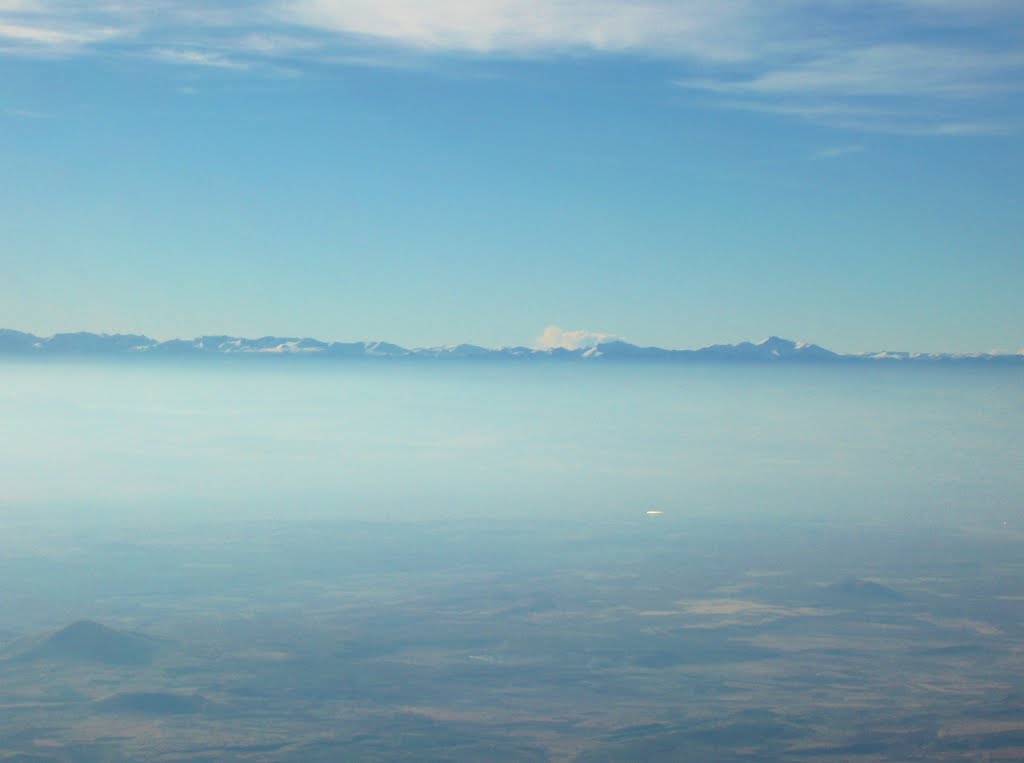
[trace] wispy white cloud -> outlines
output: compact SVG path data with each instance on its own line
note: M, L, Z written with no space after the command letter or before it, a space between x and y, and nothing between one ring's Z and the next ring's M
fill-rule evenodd
M112 40L122 35L125 31L113 27L99 26L63 22L57 19L44 19L37 23L30 22L10 21L0 16L0 53L28 55L68 55L93 45Z
M968 110L959 117L941 104L897 101L871 102L860 101L853 103L832 99L822 101L785 99L781 102L773 99L724 99L713 104L720 108L747 110L800 120L853 132L868 133L882 133L911 136L996 136L1017 132L1022 120L998 116L987 118L975 111Z
M532 55L576 50L610 52L637 52L718 60L744 59L752 41L746 20L759 15L757 4L749 0L631 0L438 0L428 3L416 0L281 0L276 11L288 23L433 51Z
M53 116L49 113L26 109L14 108L7 108L9 109L4 109L2 113L6 116L22 119L48 119Z
M684 0L258 0L240 3L229 0L99 0L90 4L67 0L0 0L0 55L65 56L107 50L143 54L163 63L270 75L290 72L309 64L386 66L442 57L479 62L495 57L506 59L590 55L653 58L678 66L680 87L716 106L748 108L849 130L941 135L982 135L1016 130L1019 107L993 108L1016 98L1024 82L1024 5L1018 0Z
M711 79L684 81L679 84L687 87L731 94L750 94L763 96L804 95L833 97L856 96L886 96L970 98L1024 89L1024 51L987 52L961 48L900 44L896 45L877 45L833 53L767 70L745 79Z
M745 77L725 76L679 81L680 87L719 96L718 106L773 113L852 131L941 136L973 136L1005 134L1016 130L1018 121L988 106L1004 96L1024 92L1024 50L1001 50L905 43L867 46L781 62Z
M150 57L154 59L165 63L237 70L245 70L251 67L249 63L230 58L220 52L207 50L158 48L151 51Z
M46 8L47 4L42 0L0 0L0 12L4 13L29 12L38 12Z
M231 49L255 55L270 57L287 56L318 50L323 47L323 41L296 34L280 34L264 32L253 32L225 42Z
M908 8L914 8L928 12L938 11L971 16L988 15L995 13L1020 12L1020 5L1018 0L901 0L891 4Z
M600 343L616 339L615 335L587 330L565 330L557 326L552 325L545 328L539 337L535 341L535 347L539 349L555 349L559 348L573 350L593 347Z
M923 127L915 133L906 131L910 134L945 136L987 136L1006 135L1017 131L1018 124L1012 122L982 121L950 122L941 122Z

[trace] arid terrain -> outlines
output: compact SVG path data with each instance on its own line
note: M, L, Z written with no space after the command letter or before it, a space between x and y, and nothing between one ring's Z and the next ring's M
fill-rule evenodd
M143 535L128 529L50 530L45 551L26 551L18 536L40 528L13 527L3 536L0 682L0 759L30 761L578 760L925 761L1018 760L1024 755L1024 602L1019 532L1006 525L952 529L685 520L641 514L636 520L585 526L572 523L245 523L199 525Z

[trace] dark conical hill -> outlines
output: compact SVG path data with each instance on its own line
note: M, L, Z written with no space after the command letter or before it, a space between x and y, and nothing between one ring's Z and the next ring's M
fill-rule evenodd
M22 650L18 656L24 659L58 659L84 661L115 665L141 665L151 661L156 651L156 642L146 636L118 631L93 621L82 620L44 636Z

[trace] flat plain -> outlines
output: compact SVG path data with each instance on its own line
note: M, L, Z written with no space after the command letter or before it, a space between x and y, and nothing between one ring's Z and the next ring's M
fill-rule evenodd
M238 522L167 526L163 531L12 524L3 535L0 684L0 759L25 761L494 760L524 761L743 760L929 761L1018 760L1024 755L1024 602L1019 530L1001 523L954 528L790 521L721 521L638 514L620 521Z

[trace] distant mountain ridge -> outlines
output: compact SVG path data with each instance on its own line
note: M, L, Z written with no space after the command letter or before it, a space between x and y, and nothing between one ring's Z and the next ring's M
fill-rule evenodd
M571 349L561 348L543 349L520 346L492 348L463 344L408 349L388 342L326 342L311 338L265 336L255 339L218 335L160 341L141 335L126 334L60 333L45 337L8 329L0 329L0 355L55 356L160 356L263 355L314 356L343 359L381 359L540 360L571 360L613 362L818 362L884 361L888 362L947 361L1024 362L1024 350L1013 353L994 353L936 354L888 351L854 354L837 354L818 345L772 336L758 343L718 344L692 350L639 346L620 340L608 340L587 348Z

